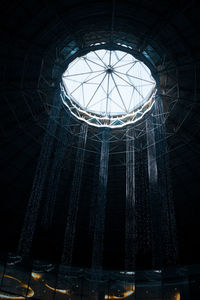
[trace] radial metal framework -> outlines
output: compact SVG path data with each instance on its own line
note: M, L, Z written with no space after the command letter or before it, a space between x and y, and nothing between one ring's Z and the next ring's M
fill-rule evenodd
M156 83L148 67L142 62L126 51L125 46L123 51L116 48L116 50L109 50L104 48L104 44L102 44L102 48L95 51L91 51L80 57L79 56L69 64L67 69L62 76L62 91L61 93L63 102L72 113L80 120L85 121L91 125L99 127L102 126L108 126L112 128L122 127L125 125L136 122L143 117L146 112L150 110L154 101L156 90Z
M151 47L147 47L141 52L138 51L136 42L132 42L133 36L122 33L113 32L112 45L108 42L96 42L97 37L91 37L88 32L85 36L85 49L79 48L77 43L69 40L55 57L47 56L41 67L38 85L39 86L38 93L41 100L48 114L51 104L48 91L51 83L45 74L46 70L43 65L47 65L50 61L54 66L53 76L57 78L59 75L62 80L62 75L66 70L68 65L78 57L83 56L91 51L97 51L100 49L104 48L108 50L112 47L111 49L123 51L130 53L139 60L144 62L152 72L153 76L157 73L160 79L160 90L156 96L160 97L165 104L163 114L162 112L164 123L169 119L169 114L175 110L180 105L180 88L178 68L170 63L170 59L166 54L161 60L157 51ZM185 116L179 115L173 120L175 128L167 127L166 138L170 138L179 131L191 111L193 105L193 101L187 104L189 110L184 112L186 112ZM125 141L126 137L124 131L120 131L120 128L123 127L124 123L120 123L118 119L113 122L117 122L119 130L113 131L110 137L110 142ZM144 117L134 123L136 137L145 134L145 124L143 121ZM69 102L67 103L72 114L81 119L83 116L80 110ZM76 128L82 124L75 121L71 122L71 126L65 126L66 131L76 135ZM101 141L101 136L96 130L90 130L89 139L95 141ZM68 100L64 86L61 84L61 97L64 102ZM46 124L45 124L39 120L33 111L33 117L39 126L46 129ZM89 117L88 120L95 126L97 119ZM27 92L24 96L25 105L30 96ZM107 33L102 33L101 40L106 40L104 35ZM158 71L155 62L160 65ZM61 63L65 66L64 69L60 68ZM84 113L84 120L88 115ZM140 127L141 123L143 123L143 127ZM127 122L126 118L124 121Z

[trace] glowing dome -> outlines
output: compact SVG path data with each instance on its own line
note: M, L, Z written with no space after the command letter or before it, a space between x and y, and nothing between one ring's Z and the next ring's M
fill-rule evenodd
M65 94L64 102L73 113L80 119L84 120L93 125L100 126L108 126L113 127L122 126L136 121L151 107L156 89L156 83L148 67L143 63L127 52L117 50L113 51L102 49L100 50L92 51L81 57L77 58L69 64L67 69L62 76L63 86Z

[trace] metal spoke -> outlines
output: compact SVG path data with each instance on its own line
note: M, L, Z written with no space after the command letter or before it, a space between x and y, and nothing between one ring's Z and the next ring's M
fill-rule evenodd
M103 87L102 85L101 87L104 92L106 96L104 99L108 98L107 97L107 93ZM115 85L110 91L108 95L110 99L110 95L115 88Z
M100 71L92 71L88 72L80 73L69 75L64 75L63 78L69 78L67 77L77 76L91 74L99 72L102 72L102 70L98 70Z
M114 68L117 69L123 67L130 64L133 64L134 67L135 63L136 62L132 63L134 62L131 62L127 63L123 65L116 67Z
M126 71L126 73L127 75L129 71L135 66L136 62Z
M87 65L91 71L92 73L93 71L91 67L85 58L84 57L84 61Z
M143 65L140 61L139 64L144 70L145 70L146 74L150 75L148 71L144 65L144 63Z
M108 51L109 50L106 50L104 55L103 56L102 58L103 60L106 55Z
M81 87L82 84L86 83L91 80L95 78L96 78L104 73L103 71L102 73L95 76L91 78L86 81L83 82L70 93L72 94L80 87Z
M117 85L115 81L112 73L111 72L111 76L112 78L114 83L119 95L122 103L124 107L126 112L128 112L123 100L122 96L121 95Z
M112 67L113 67L119 63L124 57L128 55L128 53L127 53L119 59Z
M84 84L91 85L99 85L98 81L97 83L91 82L87 82Z
M104 100L107 99L107 93L106 92L102 86L101 87L105 93L106 95L104 98L102 98L96 102L91 105L90 104L90 108L95 105ZM108 95L108 97L111 101L110 95L115 88L115 85L110 91Z
M91 62L101 67L101 68L105 68L105 67L91 60L86 57L85 58L86 60Z
M80 84L81 83L83 82L69 78L66 79L69 81L75 82Z
M90 110L91 108L92 107L105 100L107 98L105 97L103 98L102 98L96 102L90 105Z
M109 57L109 66L111 66L111 52L110 50Z
M93 95L89 101L86 107L87 109L88 107L88 106L91 102L96 94L99 88L103 82L105 78L107 75L107 73L106 73L99 85L95 91Z
M122 107L116 102L111 98L109 96L110 101L114 103L122 110L124 110L123 107Z
M107 66L101 58L96 52L95 50L94 52L95 54L98 58L103 64L107 69Z
M148 82L155 85L155 83L151 81L141 78L128 74L117 71L114 71L117 73L131 77L135 79L141 80L147 82Z
M133 83L131 85L129 81L129 85L133 87L140 95L143 99L144 100L145 100L143 96L136 87ZM116 72L115 75L117 76L122 80L123 80L128 83L128 82L119 75L117 73L119 72ZM123 75L125 75L124 73Z
M109 91L109 84L110 78L110 74L108 74L107 88L107 93L106 106L106 117L108 114L108 105Z
M119 61L119 57L117 55L116 51L114 51L115 56L118 61Z

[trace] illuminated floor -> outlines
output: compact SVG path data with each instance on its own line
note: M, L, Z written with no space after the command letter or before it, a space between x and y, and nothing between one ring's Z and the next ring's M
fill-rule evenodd
M168 300L200 299L200 266L191 266L168 270L141 271L135 272L120 272L105 271L100 274L95 274L89 270L77 269L65 267L37 261L33 262L32 267L26 263L15 257L10 257L6 263L1 263L0 268L1 284L0 293L0 299L56 299L81 300L113 299Z

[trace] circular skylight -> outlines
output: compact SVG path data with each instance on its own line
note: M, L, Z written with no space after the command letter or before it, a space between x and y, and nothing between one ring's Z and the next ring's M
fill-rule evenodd
M148 67L143 63L127 52L116 50L112 51L103 49L90 52L83 56L77 58L69 64L67 69L62 76L64 91L66 97L63 98L64 102L77 117L97 126L112 126L110 127L122 126L128 123L136 121L139 118L151 107L156 88L156 83Z

